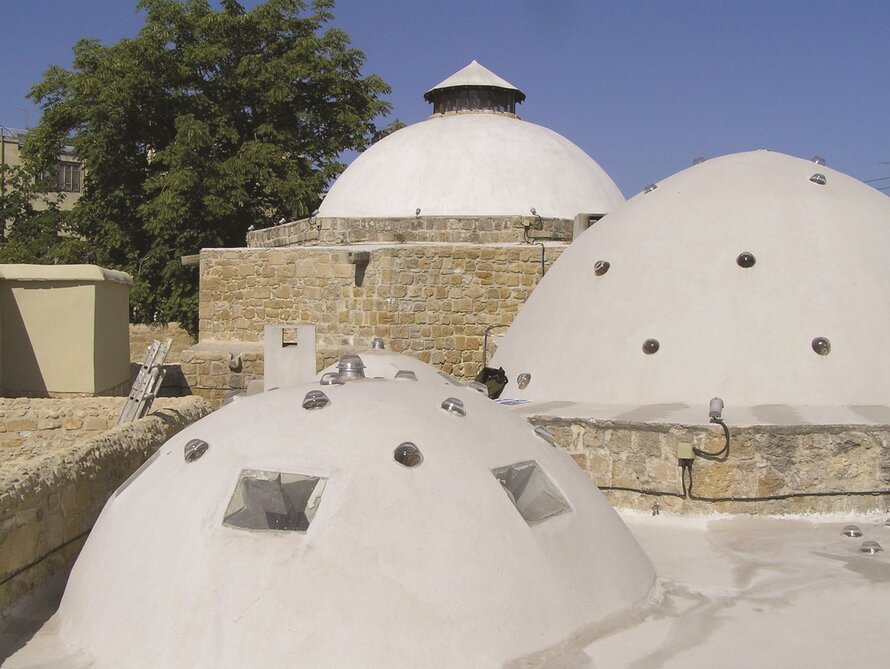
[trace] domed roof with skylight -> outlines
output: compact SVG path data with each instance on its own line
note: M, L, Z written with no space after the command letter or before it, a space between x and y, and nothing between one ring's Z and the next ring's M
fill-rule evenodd
M533 207L540 217L572 219L579 213L603 215L624 201L622 194L602 168L577 146L552 130L520 120L515 114L515 105L525 99L525 94L475 61L425 94L425 98L435 106L432 118L402 129L381 140L357 158L333 185L319 208L319 217L414 217L419 211L422 216L528 216Z
M361 360L346 361L353 379L327 376L322 382L284 388L237 400L176 435L110 499L71 574L54 629L69 664L101 667L280 666L286 665L356 667L493 667L566 641L575 633L648 600L654 584L654 568L616 514L568 454L552 445L552 438L475 390L416 366L414 375L391 373L405 357L376 351L367 368L387 372L386 378L361 378Z
M754 151L707 160L651 186L590 228L560 257L524 305L496 353L492 364L505 366L511 381L503 396L606 405L680 407L685 405L706 406L710 397L719 396L730 406L760 407L765 421L768 406L840 406L871 420L877 418L870 407L887 406L890 395L890 362L886 342L890 321L890 263L890 199L866 185L823 164L768 151ZM523 372L532 376L524 390L517 387L514 377Z

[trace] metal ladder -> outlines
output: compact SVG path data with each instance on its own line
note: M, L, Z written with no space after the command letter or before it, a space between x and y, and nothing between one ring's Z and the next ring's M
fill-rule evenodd
M155 339L148 349L145 360L141 367L128 396L117 423L121 425L143 417L148 411L160 388L166 373L163 364L171 346L173 339L167 339L162 343Z

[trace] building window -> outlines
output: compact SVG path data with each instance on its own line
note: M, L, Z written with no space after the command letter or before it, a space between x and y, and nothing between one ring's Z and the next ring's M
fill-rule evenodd
M77 193L81 192L81 165L77 163L66 163L59 163L56 176L55 190L62 192L68 192Z

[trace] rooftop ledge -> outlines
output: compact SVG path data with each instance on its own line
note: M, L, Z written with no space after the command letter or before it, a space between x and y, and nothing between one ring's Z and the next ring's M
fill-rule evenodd
M0 279L20 281L76 281L99 282L107 281L132 286L134 281L130 275L122 271L112 270L89 264L55 265L15 264L0 264Z
M628 423L642 423L688 425L709 425L708 397L698 404L674 403L643 405L606 405L556 401L513 400L503 397L498 401L509 406L520 415ZM729 425L735 427L758 426L795 426L890 425L890 404L833 406L806 406L783 404L768 404L752 406L734 406L727 400L722 419Z

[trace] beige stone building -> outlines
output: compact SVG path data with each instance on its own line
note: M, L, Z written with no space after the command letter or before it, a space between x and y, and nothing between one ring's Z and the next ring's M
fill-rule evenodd
M382 337L390 350L407 352L462 378L474 377L492 351L491 339L503 332L538 281L574 237L624 200L620 192L602 168L578 147L552 130L521 120L515 110L526 94L474 61L424 94L435 112L425 121L404 128L386 137L357 158L333 185L314 217L248 233L246 249L202 249L200 263L200 316L198 344L183 355L183 371L193 392L216 398L263 375L263 325L282 323L315 325L317 337L317 367L328 364L345 350L367 347L374 337Z
M55 173L51 175L55 193L59 195L59 207L63 210L70 210L79 199L83 186L83 164L74 156L73 147L65 147L59 156L55 168ZM21 158L20 151L27 131L0 126L0 172L2 181L0 188L4 194L9 192L6 180L7 169L21 165ZM34 201L34 206L38 209L47 206L41 201Z

